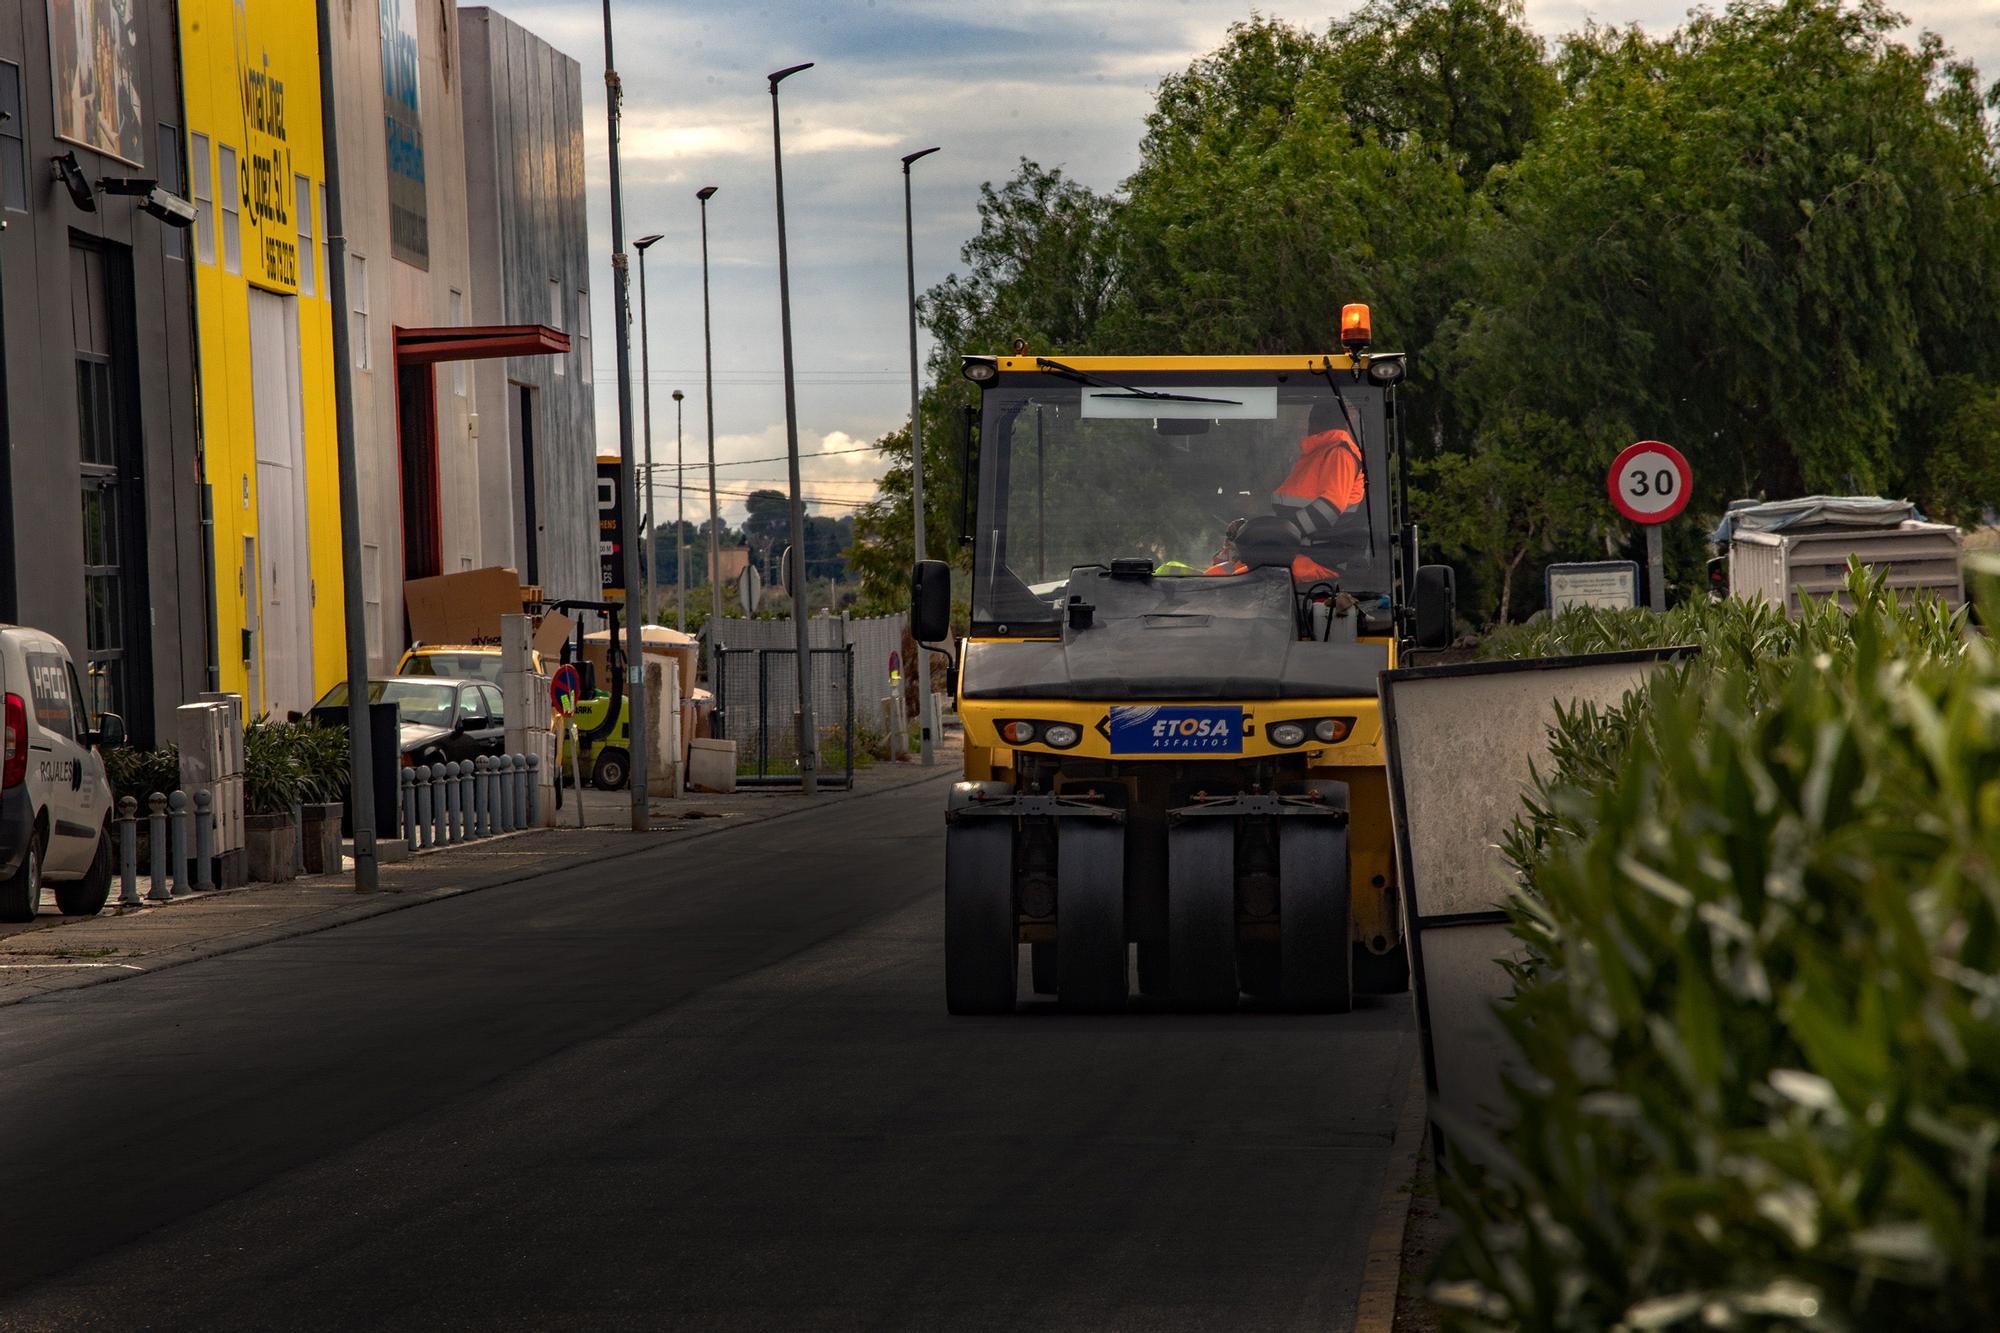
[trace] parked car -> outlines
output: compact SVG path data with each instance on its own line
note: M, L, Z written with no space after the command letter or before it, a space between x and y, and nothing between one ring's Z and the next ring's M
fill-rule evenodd
M391 702L397 706L401 758L405 766L470 760L479 755L498 755L504 751L505 733L504 704L497 686L482 680L402 676L369 680L370 702ZM330 688L314 706L313 713L344 725L348 700L347 684L343 681Z
M63 643L48 633L20 626L0 626L0 689L4 689L4 747L0 749L0 921L30 921L38 912L45 883L54 888L60 910L67 915L94 915L104 907L115 873L111 837L112 793L98 747L124 743L123 719L107 712L91 723L75 667Z
M499 686L503 660L502 650L498 644L419 644L409 647L398 664L396 675L404 677L431 677L481 680ZM531 648L529 652L531 666L538 673L546 673L540 654Z

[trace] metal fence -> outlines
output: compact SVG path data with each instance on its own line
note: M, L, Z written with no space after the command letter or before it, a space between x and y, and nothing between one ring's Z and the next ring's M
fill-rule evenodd
M734 648L718 643L716 650L716 735L736 741L739 785L784 785L799 783L800 727L796 648ZM818 780L824 786L852 786L858 740L854 701L854 652L849 646L810 649Z

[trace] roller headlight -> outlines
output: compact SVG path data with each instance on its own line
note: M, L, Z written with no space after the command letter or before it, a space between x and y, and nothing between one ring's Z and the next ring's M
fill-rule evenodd
M1043 743L1055 749L1064 750L1074 747L1080 741L1080 732L1078 728L1070 724L1055 723L1044 726L1041 736Z
M1285 748L1295 747L1302 744L1306 738L1306 731L1302 724L1291 722L1274 724L1268 730L1267 735L1272 744Z
M1000 724L999 731L1001 738L1008 743L1017 745L1032 743L1035 738L1035 728L1033 723L1026 721L1011 721Z
M1337 743L1346 739L1350 733L1352 724L1350 719L1342 718L1331 718L1318 720L1314 726L1314 735L1317 740L1324 743Z

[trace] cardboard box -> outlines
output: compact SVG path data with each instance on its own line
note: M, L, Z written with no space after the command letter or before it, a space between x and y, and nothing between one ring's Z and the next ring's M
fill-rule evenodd
M523 612L522 587L517 571L506 567L491 567L407 581L403 586L410 634L419 643L466 643L497 640L501 632L500 617Z

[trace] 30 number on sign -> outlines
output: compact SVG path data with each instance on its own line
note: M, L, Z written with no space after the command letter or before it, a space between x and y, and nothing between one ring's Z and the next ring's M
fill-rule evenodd
M1626 519L1643 524L1661 524L1679 515L1686 506L1692 486L1691 466L1677 449L1660 441L1639 441L1620 452L1607 475L1607 488L1613 504Z

